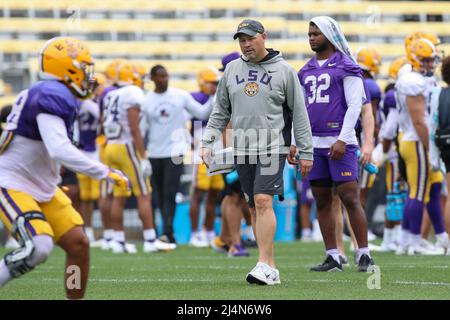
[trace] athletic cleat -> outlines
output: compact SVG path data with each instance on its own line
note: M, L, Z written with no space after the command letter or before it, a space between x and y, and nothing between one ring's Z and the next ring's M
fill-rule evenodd
M148 253L157 252L158 250L155 245L155 242L156 240L152 241L144 241L143 247L143 251L144 253Z
M201 236L195 236L190 238L189 245L198 248L202 248L209 247L209 244L207 240L202 238Z
M137 250L135 245L130 243L120 242L113 240L114 241L110 241L110 248L111 248L113 253L126 253L133 254L137 253Z
M441 248L437 248L429 242L425 240L421 240L420 244L413 244L408 247L407 255L443 255L445 250Z
M279 275L279 271L277 269L273 268L266 264L259 261L254 268L247 274L246 281L251 284L266 285L275 285L281 283Z
M397 246L395 242L391 242L383 241L381 244L380 248L380 252L396 252L398 246Z
M99 240L100 241L101 241L100 249L101 247L101 249L107 251L105 250L109 250L111 249L110 244L112 240L110 239L101 238L103 239Z
M157 250L164 251L170 251L175 250L177 246L176 245L175 243L170 243L163 241L159 239L157 239L154 241L154 245Z
M375 271L374 267L375 265L373 260L369 255L365 254L362 254L360 258L358 264L358 271L361 272L373 272Z
M436 237L437 239L435 246L436 248L440 248L444 249L444 254L449 252L450 245L450 241L448 236L446 232L445 235L441 237Z
M343 271L343 268L341 264L335 261L331 255L328 255L323 263L318 265L311 268L310 267L310 271L321 272L338 272Z
M235 244L236 245L232 245L228 251L228 257L242 257L251 255L249 253L243 245Z
M343 266L350 266L349 262L347 257L343 255L339 255L340 264Z
M211 243L211 247L216 251L222 253L227 253L229 249L229 247L226 243L221 240L220 236L217 236Z
M396 251L395 252L396 255L404 255L408 253L408 249L410 245L408 244L404 244L406 245L399 244L397 247Z

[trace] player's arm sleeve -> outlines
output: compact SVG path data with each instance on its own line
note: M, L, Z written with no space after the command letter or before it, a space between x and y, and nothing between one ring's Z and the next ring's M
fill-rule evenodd
M184 92L185 100L185 105L186 109L189 113L191 115L198 119L203 120L207 120L211 113L213 105L213 96L210 97L207 102L203 105L201 104L193 98L191 94Z
M220 79L217 90L216 94L216 98L204 133L201 142L201 147L207 147L211 148L215 141L221 138L222 131L225 129L229 122L231 117L231 104L229 99L229 95L226 78L227 71L226 70L224 76Z
M99 162L93 161L87 157L72 144L67 135L67 129L63 120L58 116L45 113L39 113L36 119L40 134L48 152L50 157L65 167L73 171L82 173L98 180L106 177L109 171L109 168Z
M288 108L292 111L293 117L293 129L296 145L299 149L299 158L303 160L313 160L313 154L312 133L308 114L306 108L304 94L297 75L293 70L289 70L286 89L286 100Z
M343 79L345 99L347 104L348 108L345 115L342 128L338 139L346 143L347 144L353 142L354 130L355 126L361 112L362 105L366 99L364 92L364 87L362 79L360 77L352 76L348 76Z
M384 125L384 129L383 138L389 140L393 140L397 134L397 130L399 121L399 114L397 109L395 108L390 108L389 111L386 121Z

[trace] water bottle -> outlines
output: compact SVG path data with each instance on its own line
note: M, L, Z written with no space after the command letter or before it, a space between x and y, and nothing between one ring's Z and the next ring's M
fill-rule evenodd
M237 171L235 170L229 173L225 176L226 183L230 185L237 181L239 177Z
M378 173L378 169L377 166L370 162L364 166L364 169L370 173L371 174L376 174ZM360 150L358 148L357 155L358 159L360 158L361 154Z

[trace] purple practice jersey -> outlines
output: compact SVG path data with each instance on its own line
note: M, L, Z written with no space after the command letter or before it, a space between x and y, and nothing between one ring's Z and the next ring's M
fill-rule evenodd
M365 78L364 81L365 89L366 87L369 92L370 100L369 99L370 102L375 101L377 101L375 113L376 115L375 122L377 125L381 125L381 120L382 118L380 112L381 112L380 108L381 94L381 90L375 80L370 78Z
M194 92L190 94L193 96L192 97L198 102L203 105L209 100L210 96L202 92ZM206 127L208 121L202 120L201 120L194 118L193 121L202 121L202 127ZM194 127L193 125L192 128Z
M79 148L85 151L92 152L96 150L96 139L99 132L100 111L97 103L90 99L86 99L81 105L78 115L79 142Z
M68 136L72 141L73 133L73 124L80 106L80 102L63 83L56 81L48 80L35 83L30 89L22 92L14 106L12 112L8 118L8 127L16 127L12 130L15 135L19 135L34 140L42 140L38 127L36 119L37 115L41 113L45 113L58 116L63 120L66 126ZM23 105L22 109L17 106Z
M382 111L383 111L385 117L387 117L389 113L390 109L396 109L395 89L389 89L385 94L383 101L383 107Z
M343 81L346 76L361 77L361 68L348 57L339 51L336 51L321 67L318 63L315 56L299 71L298 76L301 84L305 91L305 98L313 136L338 136L341 131L347 107L344 90Z

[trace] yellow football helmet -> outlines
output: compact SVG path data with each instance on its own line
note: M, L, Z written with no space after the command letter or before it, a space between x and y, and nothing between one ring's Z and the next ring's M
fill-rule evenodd
M40 78L46 80L59 80L66 84L79 98L86 98L91 94L89 82L92 81L94 70L94 63L89 50L85 44L79 40L71 37L56 37L49 40L40 51L39 58L39 65L40 69L39 74Z
M405 50L409 50L408 49L412 44L415 41L423 37L425 33L426 32L420 31L416 31L409 34L405 37L404 46L405 44Z
M422 69L423 67L422 63L422 59L431 58L436 59L437 55L435 47L431 41L425 38L421 38L413 42L407 51L407 58L408 62L412 65L413 70L417 71L422 73Z
M106 66L105 73L106 77L113 83L115 83L119 80L118 79L119 66L127 60L124 59L114 59Z
M214 67L211 66L200 71L197 76L197 80L200 88L200 91L206 94L209 94L209 90L206 85L208 84L206 83L215 83L219 82L220 78L220 73L218 69Z
M102 73L95 73L94 77L98 85L106 85L107 80L105 75Z
M130 61L126 61L119 65L118 76L118 83L121 85L133 84L143 89L145 75L146 73L145 68L142 64L135 62Z
M375 75L379 73L379 71L381 64L381 56L379 52L375 49L373 48L364 48L362 47L357 49L356 54L355 52L356 59L361 68L371 73L371 75Z
M408 62L406 58L407 57L400 57L391 62L391 63L388 70L389 79L394 81L397 79L399 70L402 69L400 68Z

